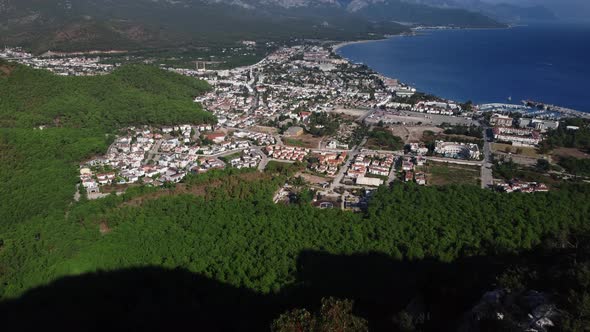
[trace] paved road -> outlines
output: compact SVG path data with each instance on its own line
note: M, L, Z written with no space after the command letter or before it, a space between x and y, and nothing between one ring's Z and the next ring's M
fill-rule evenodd
M366 143L367 139L366 137L365 137L358 146L354 147L350 152L348 159L345 163L340 169L340 170L332 182L329 189L332 191L337 187L344 186L340 184L340 183L345 174L360 151L362 146Z
M146 164L151 160L157 155L159 154L158 152L164 140L162 139L161 139L157 141L156 142L149 151L148 154L147 160L145 162Z
M394 163L393 166L392 166L388 177L387 184L389 184L395 181L396 175L396 167L395 167L399 157L397 157L394 159Z
M485 189L494 184L493 183L492 165L491 146L490 142L493 138L490 128L484 126L484 146L483 150L484 156L484 160L481 169L481 187Z
M261 147L255 146L253 147L252 147L262 158L257 168L259 172L260 171L264 171L269 161L269 159L265 153L263 152Z
M280 146L284 146L284 143L283 143L281 138L280 135L276 134L275 136L274 134L274 137L276 141L276 145Z
M473 166L482 166L483 162L482 161L468 160L457 159L449 158L434 157L430 156L423 157L427 160L444 163L449 163L462 165Z
M366 118L373 114L373 113L377 110L373 109L371 110L370 110L364 114L360 116L357 120L358 122L363 123Z

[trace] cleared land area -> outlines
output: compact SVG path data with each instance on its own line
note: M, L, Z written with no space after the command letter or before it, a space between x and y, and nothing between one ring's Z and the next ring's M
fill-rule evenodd
M285 145L290 146L303 147L315 149L318 148L318 144L322 139L322 137L313 137L315 136L308 134L303 135L294 137L283 137L282 140L283 141Z
M397 136L403 139L405 143L416 143L421 142L425 131L431 131L437 134L443 131L442 129L437 127L431 126L392 126L391 130L394 136Z
M474 185L479 186L480 182L480 167L463 165L442 163L429 161L428 164L418 169L425 172L427 184L437 186L453 184L464 185Z
M442 133L441 138L447 141L454 141L458 140L463 141L472 141L476 143L483 140L481 138L470 136L465 135L447 134L443 134Z
M538 159L543 157L543 155L539 154L535 148L529 147L523 147L513 146L508 144L496 143L491 143L492 152L495 153L499 152L502 153L510 153L520 155L526 157Z
M276 134L278 133L278 129L273 127L263 126L254 126L250 128L251 131L264 133L269 134Z
M295 176L300 176L308 183L315 185L331 181L331 179L329 179L319 176L306 173L301 173Z
M562 157L572 157L580 159L588 159L590 158L590 154L575 148L567 148L562 147L555 149L552 154L555 156Z
M343 114L357 118L364 115L372 110L355 109L337 108L336 108L332 110L330 110L327 112L338 114Z
M366 122L372 124L376 124L380 121L383 121L393 123L401 123L407 125L428 125L437 126L446 123L453 125L477 125L477 122L469 118L454 116L431 114L408 111L396 111L394 112L386 113L381 116L377 116L367 119Z

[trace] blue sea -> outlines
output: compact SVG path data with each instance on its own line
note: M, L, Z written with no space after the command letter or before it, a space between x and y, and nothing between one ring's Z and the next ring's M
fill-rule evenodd
M416 36L396 36L386 40L348 45L339 49L337 53L353 62L365 64L381 74L411 85L422 91L457 101L471 100L476 103L505 102L511 97L513 104L528 99L590 112L590 24L548 24L515 27L507 29L457 30L440 30L420 31Z

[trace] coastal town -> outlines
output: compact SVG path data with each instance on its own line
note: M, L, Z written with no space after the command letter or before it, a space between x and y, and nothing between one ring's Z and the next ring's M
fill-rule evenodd
M535 150L543 141L547 133L558 128L562 119L571 115L583 117L588 115L526 105L461 103L425 94L395 79L385 77L360 64L354 64L337 55L333 44L310 43L301 45L279 48L254 65L227 70L164 68L177 73L207 81L213 88L193 101L216 116L217 124L182 124L166 127L141 126L125 128L112 144L106 154L81 163L80 182L89 198L96 198L137 185L159 186L182 182L185 177L223 169L250 169L263 172L270 163L283 163L297 168L296 174L314 194L314 205L323 208L362 209L373 190L382 185L412 183L416 185L469 184L507 193L518 192L528 193L549 191L551 186L541 182L494 176L493 168L505 162L514 162L529 166L545 156L528 156L518 152ZM6 49L0 57L9 57L29 66L48 69L62 75L97 75L111 72L117 66L101 64L99 57L54 57L47 55L37 58L20 50ZM286 183L275 195L275 202L289 203L302 189Z

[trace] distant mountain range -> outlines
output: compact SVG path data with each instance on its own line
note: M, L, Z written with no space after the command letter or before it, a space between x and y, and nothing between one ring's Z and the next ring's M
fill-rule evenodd
M480 0L404 0L414 4L420 4L442 8L452 8L463 9L474 12L477 12L503 22L518 23L524 23L532 21L551 21L557 19L555 13L551 10L544 6L536 4L530 4L518 5L500 2L496 3L485 2Z
M272 40L285 40L295 38L314 38L343 40L374 38L408 30L398 22L427 25L451 25L463 27L497 27L502 25L497 21L484 15L459 8L444 8L399 0L0 0L0 43L13 46L20 45L38 52L47 50L120 49L226 44L243 39Z

